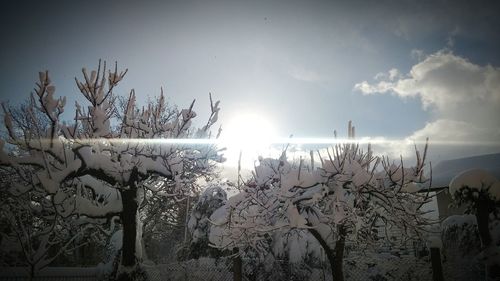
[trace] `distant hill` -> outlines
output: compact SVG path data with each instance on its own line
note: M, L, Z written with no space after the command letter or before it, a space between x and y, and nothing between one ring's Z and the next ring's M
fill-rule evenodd
M470 157L451 160L443 161L434 166L432 170L433 181L432 186L435 187L441 187L448 186L452 178L456 176L459 173L465 170L476 168L484 169L492 173L496 178L500 180L500 152L495 154L490 154Z

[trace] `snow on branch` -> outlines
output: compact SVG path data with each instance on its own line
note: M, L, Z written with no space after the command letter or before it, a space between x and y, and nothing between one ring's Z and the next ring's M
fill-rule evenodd
M48 71L40 72L39 79L28 103L22 108L28 119L24 119L23 114L18 114L19 109L2 104L4 115L4 125L10 137L6 140L14 150L7 151L4 140L0 140L0 166L9 167L19 171L28 169L31 173L28 180L37 188L41 188L51 195L55 195L67 185L75 185L74 178L91 177L114 189L127 189L131 183L145 181L152 176L158 176L174 183L179 191L196 181L196 177L209 173L214 164L224 160L213 145L192 145L145 141L130 141L137 140L188 138L192 136L210 138L210 128L217 120L219 109L219 101L213 102L210 94L211 113L205 126L197 130L192 127L192 121L196 116L194 109L194 100L187 108L178 111L167 104L162 90L158 99L141 108L137 105L135 91L131 91L124 108L120 108L114 89L125 76L128 70L120 71L116 63L113 69L109 70L105 62L100 61L96 70L82 69L82 78L75 78L76 85L87 104L76 103L74 122L67 122L60 119L66 107L65 97L55 97L55 87L52 83ZM82 197L78 206L88 205ZM112 207L107 212L116 211L120 208Z

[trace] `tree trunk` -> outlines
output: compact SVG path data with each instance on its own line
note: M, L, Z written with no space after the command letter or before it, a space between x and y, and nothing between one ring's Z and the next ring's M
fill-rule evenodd
M490 208L488 200L480 200L477 205L476 217L480 239L481 240L482 248L486 255L491 254L487 252L492 245L492 240L491 235L489 231L489 218ZM500 264L494 263L491 262L489 257L487 257L486 268L486 280L500 280Z
M345 245L345 229L341 224L338 228L338 233L339 237L337 241L336 240L335 250L335 254L334 265L332 269L332 275L337 279L333 279L339 281L344 281L343 266L343 261Z
M343 268L343 259L345 244L345 230L343 226L339 226L338 231L339 229L339 238L335 244L335 250L331 249L327 242L323 238L320 233L315 230L310 228L309 231L317 240L320 244L324 250L326 254L329 261L332 274L332 280L339 281L344 281Z
M133 169L129 183L129 189L120 191L123 209L120 215L123 227L122 255L117 274L117 280L123 281L136 280L141 280L146 277L143 270L140 267L137 250L141 250L136 247L137 243L137 239L142 239L142 237L137 237L139 224L138 226L138 202L137 187L135 184L137 172Z
M490 245L492 240L489 231L489 212L487 204L487 202L480 202L477 207L476 218L477 221L479 234L482 246L485 248Z
M33 281L35 276L35 265L33 264L28 265L30 266L29 271L29 281Z
M308 230L315 238L320 244L325 252L326 255L330 264L330 268L333 274L334 269L335 265L334 260L335 262L335 257L333 251L328 244L319 233L315 229L309 228ZM331 280L335 280L335 277L333 276L332 275L333 279Z
M137 221L137 208L136 195L137 189L132 189L130 190L125 190L121 192L123 208L123 210L121 214L121 218L123 226L123 235L122 254L122 258L121 265L126 267L130 267L135 266L137 262L136 257Z

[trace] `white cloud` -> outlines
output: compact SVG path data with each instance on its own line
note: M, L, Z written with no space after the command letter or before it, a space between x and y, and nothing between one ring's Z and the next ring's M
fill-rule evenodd
M390 79L373 84L364 81L355 85L355 89L360 91L364 94L392 93L404 98L409 97L420 97L424 110L432 106L441 111L459 107L465 103L474 102L486 103L493 102L498 105L500 102L500 69L489 65L485 66L476 65L461 57L457 56L450 52L441 51L434 54L430 55L424 60L413 66L411 70L406 76L394 81ZM387 74L388 78L394 70L392 70Z
M474 63L447 50L442 50L430 55L413 66L408 74L401 76L398 71L391 70L384 75L378 74L377 77L385 77L373 83L364 81L355 85L355 89L366 95L390 93L402 98L416 98L420 99L423 109L432 113L433 120L406 138L419 141L429 137L431 141L444 143L448 142L447 150L450 158L460 156L483 153L500 151L500 68L489 65L481 66Z
M435 163L444 160L500 152L500 128L480 126L481 125L468 122L445 119L440 119L428 123L421 129L414 132L411 136L407 137L408 140L421 140L427 137L430 139L430 158Z
M426 124L424 128L416 131L408 138L419 140L424 139L428 137L434 140L448 144L459 144L472 145L476 144L483 145L492 145L496 143L493 140L500 138L500 129L496 128L490 128L479 126L470 122L459 121L447 119L439 119Z

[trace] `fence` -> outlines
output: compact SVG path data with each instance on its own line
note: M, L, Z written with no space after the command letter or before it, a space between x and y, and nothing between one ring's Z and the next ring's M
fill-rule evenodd
M184 262L172 263L153 266L145 266L146 271L150 280L153 281L171 281L192 280L215 281L233 281L232 265L231 260L227 259L217 259L219 260L204 258L197 260L192 260Z
M370 255L350 256L345 259L344 268L345 280L350 281L381 280L394 280L417 281L432 280L432 269L429 261L406 257L400 258L388 255L384 256L377 255L378 259ZM192 260L184 262L166 264L146 267L150 281L194 281L198 280L209 281L213 280L228 281L233 281L232 264L231 259L221 259L217 260L204 258L199 260ZM243 261L244 280L270 281L289 280L332 281L331 271L328 265L324 264L313 267L303 264L293 264L282 261L275 261L271 264L265 264L258 267L250 266L250 261Z
M395 280L416 281L432 280L432 269L429 260L407 257L398 258L390 255L376 254L352 255L344 259L344 275L346 281L391 281ZM198 260L156 265L152 264L144 265L150 281L194 281L198 280L209 281L233 281L232 259L217 259L202 258ZM332 281L331 272L329 265L321 264L310 266L303 264L293 264L283 261L276 261L256 267L251 265L251 261L243 261L244 281L261 281L269 280L273 281L286 280ZM443 263L443 268L445 280L463 281L478 280L484 280L484 264L456 259L449 257ZM40 272L34 281L57 281L61 280L78 281L89 281L98 280L97 268L46 268ZM25 281L29 280L26 268L0 268L0 281Z
M97 272L96 268L65 267L49 267L41 270L32 280L35 281L61 281L65 280L72 281L94 281L98 280ZM28 268L20 267L4 267L0 269L0 281L28 281L29 277Z

